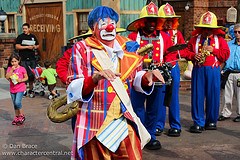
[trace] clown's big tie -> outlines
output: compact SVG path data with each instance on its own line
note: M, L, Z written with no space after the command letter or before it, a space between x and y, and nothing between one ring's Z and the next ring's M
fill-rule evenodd
M113 120L101 133L96 136L97 139L106 147L113 152L115 152L118 148L121 142L122 141L127 137L128 133L128 128L127 124L126 119L123 115L121 118Z

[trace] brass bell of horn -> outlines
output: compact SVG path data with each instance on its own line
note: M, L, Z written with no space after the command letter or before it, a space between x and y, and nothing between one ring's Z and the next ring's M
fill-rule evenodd
M68 120L69 119L76 115L79 110L79 102L76 101L72 103L68 104L67 103L67 95L64 95L58 98L53 99L49 106L48 105L47 111L47 115L49 119L53 122L57 123L61 123ZM62 106L66 106L65 107L61 112L56 111Z

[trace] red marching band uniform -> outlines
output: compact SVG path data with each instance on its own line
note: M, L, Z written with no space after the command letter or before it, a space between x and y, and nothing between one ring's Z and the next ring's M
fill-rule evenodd
M220 65L225 62L228 58L230 53L227 43L222 36L224 33L217 24L217 19L215 14L208 11L201 16L199 24L195 26L196 30L192 33L194 37L190 39L189 43L187 48L181 51L181 55L187 59L192 61L194 65L192 73L191 88L191 95L192 103L191 101L192 108L191 112L192 114L193 124L190 128L190 132L195 133L202 133L203 129L210 130L217 130L217 120L219 112L220 102ZM200 55L201 57L205 56L205 60L199 61ZM207 50L211 47L211 51Z

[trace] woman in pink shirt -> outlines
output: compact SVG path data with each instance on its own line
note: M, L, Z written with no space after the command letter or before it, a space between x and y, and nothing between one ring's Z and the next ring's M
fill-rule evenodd
M23 124L24 120L25 122L25 117L22 110L22 100L25 89L26 91L26 86L25 81L29 80L28 79L27 73L25 68L19 65L20 63L20 58L18 54L14 53L9 57L7 72L6 75L6 79L10 81L10 93L13 103L15 111L15 116L13 122L12 120L12 125L18 125Z

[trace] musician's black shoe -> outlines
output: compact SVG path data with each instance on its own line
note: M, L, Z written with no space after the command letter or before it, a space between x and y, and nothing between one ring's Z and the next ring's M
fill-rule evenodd
M194 125L190 127L190 132L193 133L202 133L203 130L204 132L204 127L198 126L199 125Z
M229 119L231 117L225 117L222 115L220 115L218 119L218 121L223 121Z
M149 142L148 142L145 147L150 150L156 150L161 149L161 143L157 140L153 140Z
M205 125L205 129L208 130L217 130L217 128L216 123L209 123Z
M240 122L240 115L238 116L232 120L235 122Z
M175 137L179 137L181 132L181 130L179 129L169 129L168 132L168 136Z
M161 129L157 128L156 131L155 136L161 136L161 135L163 131L163 129Z

